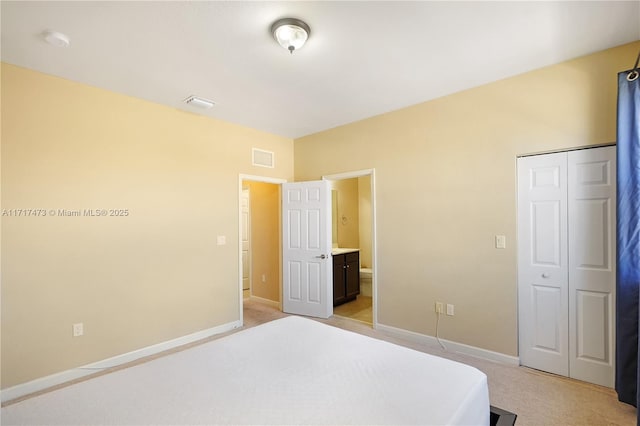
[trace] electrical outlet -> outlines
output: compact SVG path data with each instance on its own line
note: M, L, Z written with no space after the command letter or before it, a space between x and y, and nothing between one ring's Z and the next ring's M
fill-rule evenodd
M445 313L444 312L444 306L442 302L436 302L435 305L435 312L439 314Z
M83 323L77 323L72 325L72 333L73 337L79 337L83 335L84 333L83 327Z
M265 283L266 283L266 274L262 274L261 279L262 282Z
M454 314L454 305L452 304L447 304L446 307L446 314L449 316L453 316Z

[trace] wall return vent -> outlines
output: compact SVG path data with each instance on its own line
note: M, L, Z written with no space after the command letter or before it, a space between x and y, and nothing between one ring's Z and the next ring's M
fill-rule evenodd
M263 167L274 168L274 153L272 152L259 149L255 148L252 148L252 165L257 166Z

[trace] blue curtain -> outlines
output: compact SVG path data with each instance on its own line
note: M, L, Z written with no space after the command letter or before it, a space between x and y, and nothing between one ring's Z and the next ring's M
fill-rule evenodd
M639 329L640 275L640 83L638 61L633 70L619 73L618 78L617 156L617 245L616 368L616 388L619 400L638 407L640 402L640 393L638 387L640 382L638 334ZM637 423L640 424L640 412Z

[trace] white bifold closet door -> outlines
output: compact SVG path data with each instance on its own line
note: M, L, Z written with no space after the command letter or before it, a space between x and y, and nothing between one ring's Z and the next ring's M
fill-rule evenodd
M518 284L519 314L519 357L522 365L610 387L614 385L615 299L616 190L615 147L604 147L518 158Z

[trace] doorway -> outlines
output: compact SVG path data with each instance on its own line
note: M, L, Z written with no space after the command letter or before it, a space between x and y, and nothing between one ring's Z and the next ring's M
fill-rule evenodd
M334 307L334 315L348 318L369 324L375 328L377 321L376 278L375 245L375 188L374 169L322 176L324 180L330 181L332 188L332 244L334 253L344 253L346 264L350 256L356 258L355 253L359 262L359 281L360 287L357 295L349 300ZM349 252L352 248L358 252ZM336 259L334 255L334 268Z
M254 268L250 268L249 275L252 281L249 285L252 290L250 297L274 306L282 311L282 257L281 186L288 181L283 179L260 176L240 174L238 188L238 211L240 224L242 224L242 206L243 188L252 182L269 184L273 188L277 188L278 194L278 200L277 207L272 208L278 218L277 225L271 227L277 229L277 239L278 247L277 251L278 289L277 301L262 298L255 294L255 289L262 284L262 274ZM376 222L375 207L376 203L375 186L375 169L362 170L338 174L323 176L323 180L336 181L364 177L368 178L368 188L370 195L370 200L366 207L370 212L368 225L371 229L367 245L371 259L371 289L372 323L373 328L377 328L377 280L376 241ZM239 315L240 323L244 324L243 311L244 304L243 295L242 226L239 226L239 245L238 249L239 259L238 265L239 279L238 287L239 291ZM253 239L259 226L253 220L250 226ZM253 259L257 253L257 246L252 244ZM252 205L250 198L249 203L252 210L258 209L254 202Z
M239 182L239 281L239 317L242 324L244 320L243 315L244 301L249 299L281 309L281 247L280 198L280 186L287 180L248 175L239 175Z
M251 274L251 221L250 188L248 183L243 182L243 186L241 194L241 251L242 273L242 280L243 300L251 296L251 283L252 279Z

